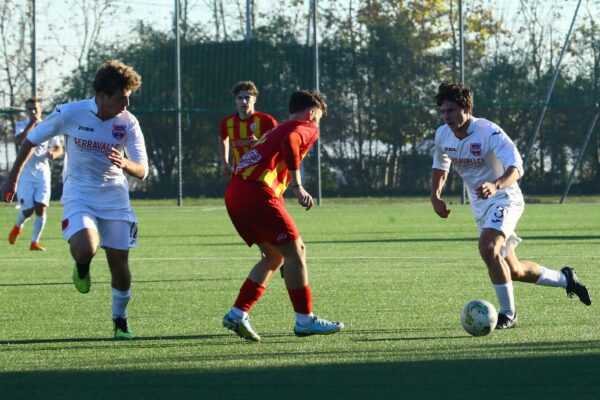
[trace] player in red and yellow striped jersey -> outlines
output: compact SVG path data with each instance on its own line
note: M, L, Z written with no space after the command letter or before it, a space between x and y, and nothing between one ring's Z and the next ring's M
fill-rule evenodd
M254 83L250 81L243 81L237 83L232 92L235 98L236 112L222 119L220 123L220 131L219 150L222 168L224 175L231 176L242 155L250 150L251 146L266 132L278 125L277 119L268 114L255 111L255 105L258 95L258 91ZM231 148L232 162L229 162L229 154Z
M336 333L343 329L344 323L323 320L312 313L312 293L308 283L305 247L293 220L285 208L283 194L289 183L300 205L309 210L313 205L313 198L302 186L300 167L301 160L319 136L318 125L327 108L324 94L314 91L297 91L292 94L289 104L290 119L266 134L242 157L226 190L225 200L228 213L237 231L249 246L256 243L264 256L253 268L242 286L233 308L224 316L223 325L245 339L259 341L260 337L249 324L248 312L260 298L273 274L285 264L285 283L296 315L295 334L299 336Z

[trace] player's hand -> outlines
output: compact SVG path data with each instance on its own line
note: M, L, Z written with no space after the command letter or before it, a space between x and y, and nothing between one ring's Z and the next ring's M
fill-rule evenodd
M435 213L441 217L442 218L448 218L450 211L447 207L445 201L439 198L432 198L431 200Z
M495 195L497 191L496 185L494 183L488 182L484 182L483 184L476 189L476 193L479 199L486 199Z
M121 152L114 148L112 148L108 155L108 157L111 163L119 168L124 169L127 167L128 161Z
M16 192L16 183L5 180L0 187L0 194L2 197L2 201L6 202L7 203L11 203Z
M47 158L51 160L54 160L55 158L55 153L51 151L48 151L46 154Z
M314 205L312 196L311 196L301 185L296 187L292 187L292 189L298 200L298 203L308 211Z
M221 166L222 170L222 173L224 177L230 177L232 176L234 171L233 170L232 166L228 163L226 162L222 162Z

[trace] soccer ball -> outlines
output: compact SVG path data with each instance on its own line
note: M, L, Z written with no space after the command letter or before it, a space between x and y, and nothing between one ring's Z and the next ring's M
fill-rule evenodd
M461 323L466 332L473 336L484 336L492 332L496 327L498 315L496 310L492 304L484 300L472 300L464 307L461 313Z

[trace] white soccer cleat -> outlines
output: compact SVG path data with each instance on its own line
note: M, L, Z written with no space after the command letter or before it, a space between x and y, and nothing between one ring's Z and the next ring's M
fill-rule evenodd
M224 327L236 333L240 337L247 340L255 341L257 342L261 340L260 336L254 331L249 322L249 318L236 318L228 312L224 317L222 323Z
M294 333L298 336L323 335L334 334L340 332L344 328L344 324L341 322L333 322L322 319L314 315L310 324L306 325L302 325L296 322L294 329Z

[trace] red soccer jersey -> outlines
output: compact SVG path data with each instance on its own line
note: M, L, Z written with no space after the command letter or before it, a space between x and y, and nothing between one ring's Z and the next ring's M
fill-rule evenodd
M290 149L285 148L290 146L289 136L294 132L299 139L298 150L300 158L304 157L312 145L319 137L319 130L315 125L309 122L297 120L290 120L280 125L262 137L255 145L252 150L245 154L240 161L234 175L240 175L243 179L261 182L271 190L276 197L280 196L288 186L290 178L288 170L290 166L286 162L286 154L289 160Z
M266 132L279 124L270 114L255 112L247 120L241 120L237 113L233 114L222 119L220 125L220 136L222 140L229 138L230 147L232 151L233 167L235 169L242 155L251 149L251 145L256 137L257 140Z

